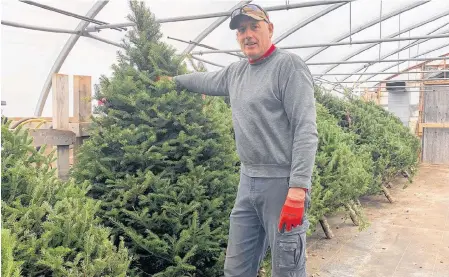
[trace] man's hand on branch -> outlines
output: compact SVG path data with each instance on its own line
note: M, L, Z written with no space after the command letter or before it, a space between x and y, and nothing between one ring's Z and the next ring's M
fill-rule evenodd
M173 78L174 77L168 76L157 76L156 78L156 82L160 81L161 80L167 80L171 81Z
M302 221L304 213L306 190L302 188L290 188L287 195L286 200L283 207L281 211L278 229L282 233L284 229L291 232L291 229L296 227L302 225Z

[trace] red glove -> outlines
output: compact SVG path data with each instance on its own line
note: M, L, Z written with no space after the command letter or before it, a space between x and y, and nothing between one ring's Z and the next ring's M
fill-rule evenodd
M287 231L291 231L292 228L302 225L302 221L304 212L304 200L293 199L287 196L286 200L283 207L280 215L279 228L280 233L284 228L284 224Z

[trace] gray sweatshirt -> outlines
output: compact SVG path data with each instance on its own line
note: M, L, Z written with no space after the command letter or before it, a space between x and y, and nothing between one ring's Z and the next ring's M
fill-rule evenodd
M311 189L311 177L315 160L318 141L313 81L311 73L301 58L294 54L281 49L275 49L271 55L257 63L251 64L246 60L233 63L217 72L199 72L177 76L173 78L177 85L190 91L213 96L230 96L233 124L235 132L237 152L240 158L242 174L252 177L290 177L290 187L301 187Z

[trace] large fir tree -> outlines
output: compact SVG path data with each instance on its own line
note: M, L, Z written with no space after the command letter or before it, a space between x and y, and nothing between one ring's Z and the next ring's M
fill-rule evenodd
M103 77L96 93L97 99L105 99L105 105L100 108L101 116L94 119L89 138L83 145L78 154L78 163L72 174L79 182L87 180L93 185L89 195L102 201L102 217L106 225L112 227L117 237L122 236L135 257L130 274L144 276L221 276L228 230L228 219L234 200L238 183L238 162L232 133L231 112L222 98L208 98L204 101L199 94L178 90L171 81L155 81L158 76L165 75L171 76L186 73L186 69L171 47L160 41L162 35L154 17L142 2L132 1L130 5L132 13L128 19L137 24L129 32L124 43L125 51L119 54L118 63L113 66L113 76L109 78Z

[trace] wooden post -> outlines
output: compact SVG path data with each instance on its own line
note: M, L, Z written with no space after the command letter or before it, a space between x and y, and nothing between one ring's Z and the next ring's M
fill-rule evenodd
M92 98L91 91L91 76L86 76L74 75L74 83L73 81L74 89L74 118L75 122L88 122L92 113L91 98Z
M69 130L69 80L67 75L61 74L54 74L52 78L52 96L53 116L52 121L53 125L53 129L62 130ZM69 161L69 145L57 145L57 170L59 178L65 180L68 178L69 168L70 168Z
M74 146L73 153L74 161L79 148L83 142L84 138L81 134L81 123L88 122L92 114L91 97L92 99L91 84L91 76L84 76L74 75L73 89L74 99L74 122L78 123L79 133L80 135L76 139Z

